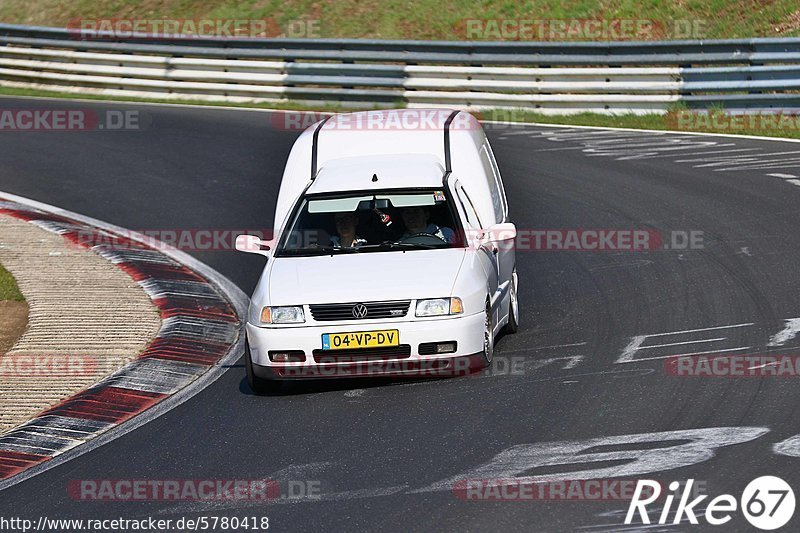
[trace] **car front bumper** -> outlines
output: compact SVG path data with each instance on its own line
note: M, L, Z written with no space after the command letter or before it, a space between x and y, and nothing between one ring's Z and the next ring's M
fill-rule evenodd
M387 377L445 377L469 374L483 367L484 314L405 321L379 321L367 323L334 324L285 327L259 327L248 323L246 329L253 370L256 376L266 379L307 379L378 376ZM344 356L335 350L321 352L323 334L382 330L399 330L399 343L409 348L408 355L397 356L387 355L371 359L371 349L350 350ZM270 361L269 351L301 350L306 357L303 363L279 363ZM420 344L454 342L458 343L455 353L420 355Z

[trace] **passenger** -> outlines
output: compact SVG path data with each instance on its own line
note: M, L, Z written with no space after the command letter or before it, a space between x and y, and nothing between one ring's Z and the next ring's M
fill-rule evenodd
M404 208L402 211L402 217L406 227L406 231L401 238L401 240L420 233L424 233L433 235L448 243L454 243L456 239L454 231L450 228L444 227L441 228L435 224L429 223L430 213L427 208L418 206Z
M356 247L367 243L366 240L356 235L356 229L358 222L357 215L353 212L341 212L335 214L334 219L336 226L336 230L338 234L330 237L331 244L336 248L347 248Z

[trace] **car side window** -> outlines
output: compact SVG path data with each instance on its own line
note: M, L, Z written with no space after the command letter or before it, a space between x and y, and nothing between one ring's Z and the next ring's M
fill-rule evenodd
M503 207L503 217L500 221L504 221L507 217L508 213L508 205L500 174L499 168L491 146L488 141L485 142L485 146L493 172L496 185Z
M474 228L482 229L483 227L472 202L468 195L461 185L459 184L456 190L458 198L463 208L469 224Z
M505 213L502 196L495 176L495 172L485 143L480 150L480 157L485 174L488 181L495 218L496 223L502 222L505 218Z

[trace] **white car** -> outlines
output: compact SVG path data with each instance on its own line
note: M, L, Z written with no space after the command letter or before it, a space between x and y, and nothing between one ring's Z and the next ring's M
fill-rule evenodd
M515 333L519 322L514 243L517 228L508 221L508 208L499 170L482 126L468 113L455 111L407 109L340 114L314 124L297 139L290 153L278 196L273 241L247 235L237 237L237 250L267 256L267 264L252 297L246 328L246 364L249 383L255 392L265 392L273 380L333 377L461 375L491 363L495 336L502 328Z

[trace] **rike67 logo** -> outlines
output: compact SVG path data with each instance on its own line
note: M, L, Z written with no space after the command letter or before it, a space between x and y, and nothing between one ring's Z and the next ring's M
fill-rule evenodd
M773 476L762 476L752 481L747 485L738 501L733 495L723 494L715 497L700 507L709 495L700 495L690 501L694 479L689 479L685 484L674 481L669 484L669 492L664 500L664 505L658 517L657 523L661 525L667 524L674 501L678 501L671 524L679 524L687 521L691 524L698 525L701 517L710 525L724 525L731 521L738 508L751 525L761 530L775 530L787 524L792 517L795 509L795 496L793 490L783 479ZM651 524L651 519L647 506L657 501L661 496L662 488L660 483L652 480L638 480L624 523L628 525L634 523L634 518L637 513L642 524Z

